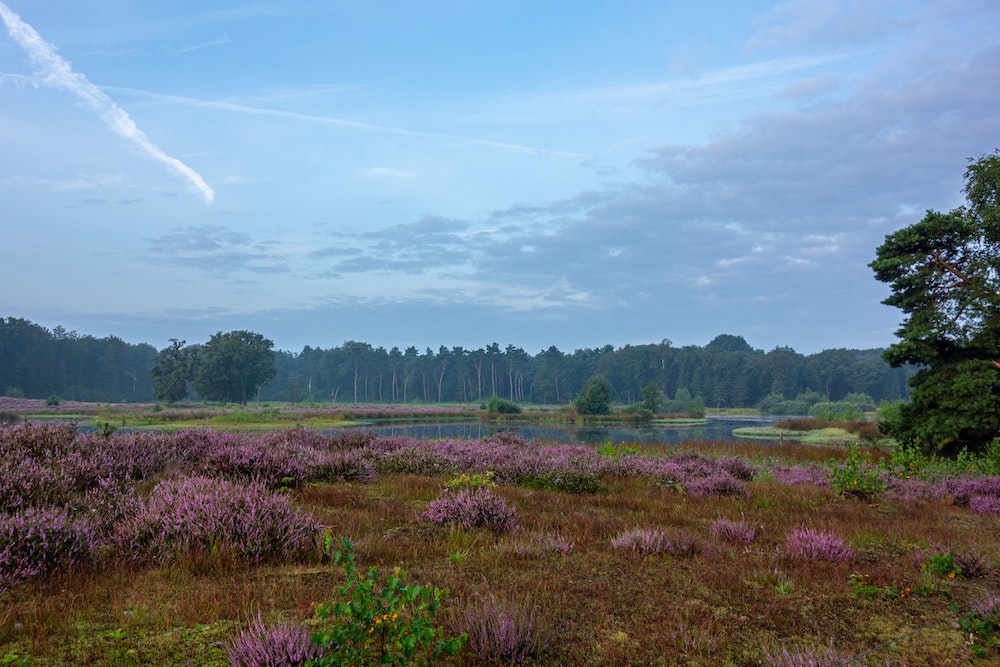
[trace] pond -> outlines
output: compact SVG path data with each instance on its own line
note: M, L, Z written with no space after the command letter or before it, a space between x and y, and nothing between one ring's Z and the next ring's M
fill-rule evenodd
M732 434L733 429L751 426L761 426L773 423L774 419L709 418L705 424L683 425L653 425L642 427L618 425L603 425L581 426L570 424L504 424L500 425L480 422L385 424L374 423L358 426L347 427L336 431L359 431L370 432L380 437L400 437L418 439L478 440L490 437L501 431L511 432L527 440L546 442L597 445L610 442L615 444L633 442L648 444L674 444L695 440L745 440Z

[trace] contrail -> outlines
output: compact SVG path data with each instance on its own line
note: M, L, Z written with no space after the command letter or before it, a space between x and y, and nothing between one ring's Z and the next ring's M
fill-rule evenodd
M0 14L10 35L25 51L40 77L49 85L69 91L88 107L97 113L112 130L132 143L153 158L161 162L188 180L202 195L207 205L214 201L214 191L197 172L178 159L168 155L145 135L123 109L83 75L72 70L70 63L56 53L56 49L48 43L30 26L0 1Z

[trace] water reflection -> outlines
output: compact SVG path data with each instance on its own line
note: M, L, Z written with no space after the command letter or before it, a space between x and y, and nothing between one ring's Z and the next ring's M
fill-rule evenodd
M596 426L556 425L529 425L509 424L499 425L480 422L393 424L389 425L376 423L337 430L371 432L381 437L402 437L416 439L480 440L496 435L499 431L511 432L527 440L543 442L582 444L595 444L636 442L646 444L675 444L686 441L699 440L741 440L732 434L734 428L765 425L774 420L756 419L709 418L706 423L686 426L669 426L655 425L643 427L628 427L617 425Z

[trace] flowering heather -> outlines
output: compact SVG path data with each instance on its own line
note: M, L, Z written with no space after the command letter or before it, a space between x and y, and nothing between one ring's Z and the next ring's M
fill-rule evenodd
M775 465L770 468L771 478L782 484L791 485L800 485L813 486L821 488L832 488L828 469L818 464L813 463L803 466L789 466Z
M480 597L474 602L467 603L460 612L457 631L467 633L469 647L483 660L497 660L519 664L536 652L541 640L539 608L529 601L498 598L491 592L485 597Z
M943 497L951 496L955 504L959 506L969 506L973 497L983 497L1000 499L1000 477L956 477L943 479L937 484L938 496Z
M1000 516L1000 498L989 496L975 496L970 499L968 504L971 511L976 514Z
M84 520L72 518L67 509L55 508L40 509L30 508L16 515L0 514L0 592L36 576L53 572L58 568L89 562L96 544L96 538L90 525Z
M460 525L466 528L487 528L497 533L509 532L514 528L517 518L517 509L509 506L504 499L487 486L474 489L461 489L457 491L448 491L440 497L430 502L421 518L440 525Z
M755 467L736 457L724 457L717 460L717 465L736 479L742 481L751 481L756 474L757 470Z
M981 621L988 621L1000 627L1000 594L993 594L974 602L971 606L972 611Z
M683 532L672 535L660 530L645 528L647 529L634 529L621 534L612 540L612 546L617 549L629 550L644 554L663 554L677 556L693 556L703 551L703 546L699 540Z
M573 549L573 542L559 531L553 532L533 533L529 535L521 535L504 545L504 549L519 556L526 557L533 557L553 553L564 555L570 554Z
M963 577L967 579L989 577L994 576L997 572L995 567L984 557L975 551L953 553L954 562L961 572Z
M201 477L187 477L162 482L155 487L150 497L137 503L136 511L119 525L115 540L119 552L124 558L138 561L159 563L168 562L185 551L226 552L256 563L277 558L291 560L308 553L314 546L318 525L312 517L293 507L288 496L272 493L259 483L241 484Z
M756 539L756 529L744 521L736 522L724 518L720 518L713 523L710 528L711 532L719 539L732 544L745 545L751 544Z
M765 664L769 667L838 667L849 664L852 656L839 653L833 647L832 642L828 648L818 648L798 647L790 650L786 647L775 647L765 651Z
M683 488L693 496L698 497L712 496L717 497L729 496L741 498L748 497L749 493L744 485L727 472L719 470L709 475L693 479L684 484Z
M829 532L806 528L792 530L786 537L785 553L788 557L810 560L843 561L852 559L855 555L852 549L839 537Z
M304 667L308 661L322 657L322 649L312 641L310 634L304 627L290 624L270 625L264 623L262 616L259 612L250 622L246 629L239 633L226 647L226 653L233 667Z

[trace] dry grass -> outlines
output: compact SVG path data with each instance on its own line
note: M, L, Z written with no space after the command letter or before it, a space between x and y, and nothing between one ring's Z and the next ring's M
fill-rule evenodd
M510 535L437 526L417 520L419 512L440 492L445 478L391 474L370 484L350 483L304 487L297 499L338 536L355 542L359 565L407 569L411 582L450 588L452 607L492 591L537 605L544 620L542 646L527 665L760 665L767 647L782 643L836 648L853 656L875 649L861 664L925 665L968 664L973 654L957 612L1000 585L996 578L968 580L933 577L920 567L922 554L937 544L955 552L973 550L1000 566L1000 519L937 502L867 503L835 495L831 490L754 480L747 498L697 498L635 479L611 480L608 491L586 496L502 486L497 492L518 509L520 530ZM307 564L252 567L217 554L189 557L164 568L69 572L23 585L0 596L0 655L31 655L33 665L226 665L223 645L242 622L259 611L267 618L308 622L315 604L330 598L341 579L340 569L319 557ZM614 536L637 527L698 536L709 548L692 557L647 556L610 547ZM839 534L859 555L849 562L797 561L780 555L787 532L805 526ZM748 460L825 461L843 453L836 448L705 442L685 446L715 456L739 456ZM743 521L759 529L753 544L734 546L714 537L710 527L719 518ZM517 555L512 543L545 532L566 536L574 545L569 553L546 551ZM914 592L895 599L864 599L850 584L853 574L865 575L870 585ZM481 664L468 649L446 664ZM975 661L977 665L1000 664L995 654Z

